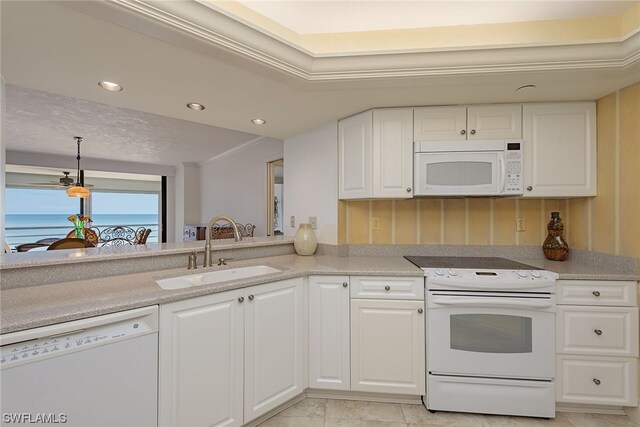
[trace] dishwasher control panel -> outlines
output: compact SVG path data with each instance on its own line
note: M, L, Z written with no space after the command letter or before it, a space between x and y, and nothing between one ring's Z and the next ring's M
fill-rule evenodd
M154 328L145 322L145 318L138 318L111 324L72 331L61 334L48 336L5 345L0 348L0 366L3 368L19 364L74 351L79 351L104 344L154 332Z

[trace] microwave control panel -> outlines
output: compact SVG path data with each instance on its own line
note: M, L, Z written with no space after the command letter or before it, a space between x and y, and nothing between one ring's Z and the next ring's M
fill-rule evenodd
M523 168L521 144L519 143L507 143L507 149L505 152L505 175L504 194L522 194L524 189L523 186Z

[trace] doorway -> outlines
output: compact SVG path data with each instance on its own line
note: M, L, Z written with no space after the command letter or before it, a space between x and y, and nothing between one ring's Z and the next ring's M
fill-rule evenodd
M283 177L284 161L282 158L268 163L267 192L267 236L272 236L283 235L283 197L284 181Z

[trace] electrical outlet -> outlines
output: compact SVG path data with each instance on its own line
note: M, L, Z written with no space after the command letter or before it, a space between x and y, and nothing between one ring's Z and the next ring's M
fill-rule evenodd
M317 229L317 217L313 216L311 217L309 217L309 222L312 228L313 229Z
M526 229L525 219L523 218L516 218L516 231L521 232L525 231Z
M295 221L295 216L291 216L290 219L290 227L295 228L296 220Z
M372 218L372 229L375 230L379 230L380 228L380 219L379 217L376 217Z

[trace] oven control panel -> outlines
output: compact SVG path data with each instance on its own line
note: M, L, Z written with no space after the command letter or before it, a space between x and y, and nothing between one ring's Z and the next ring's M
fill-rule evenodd
M540 292L554 292L558 274L544 270L501 270L479 269L455 269L425 268L426 283L427 289L446 289L457 288L499 290L528 290Z

